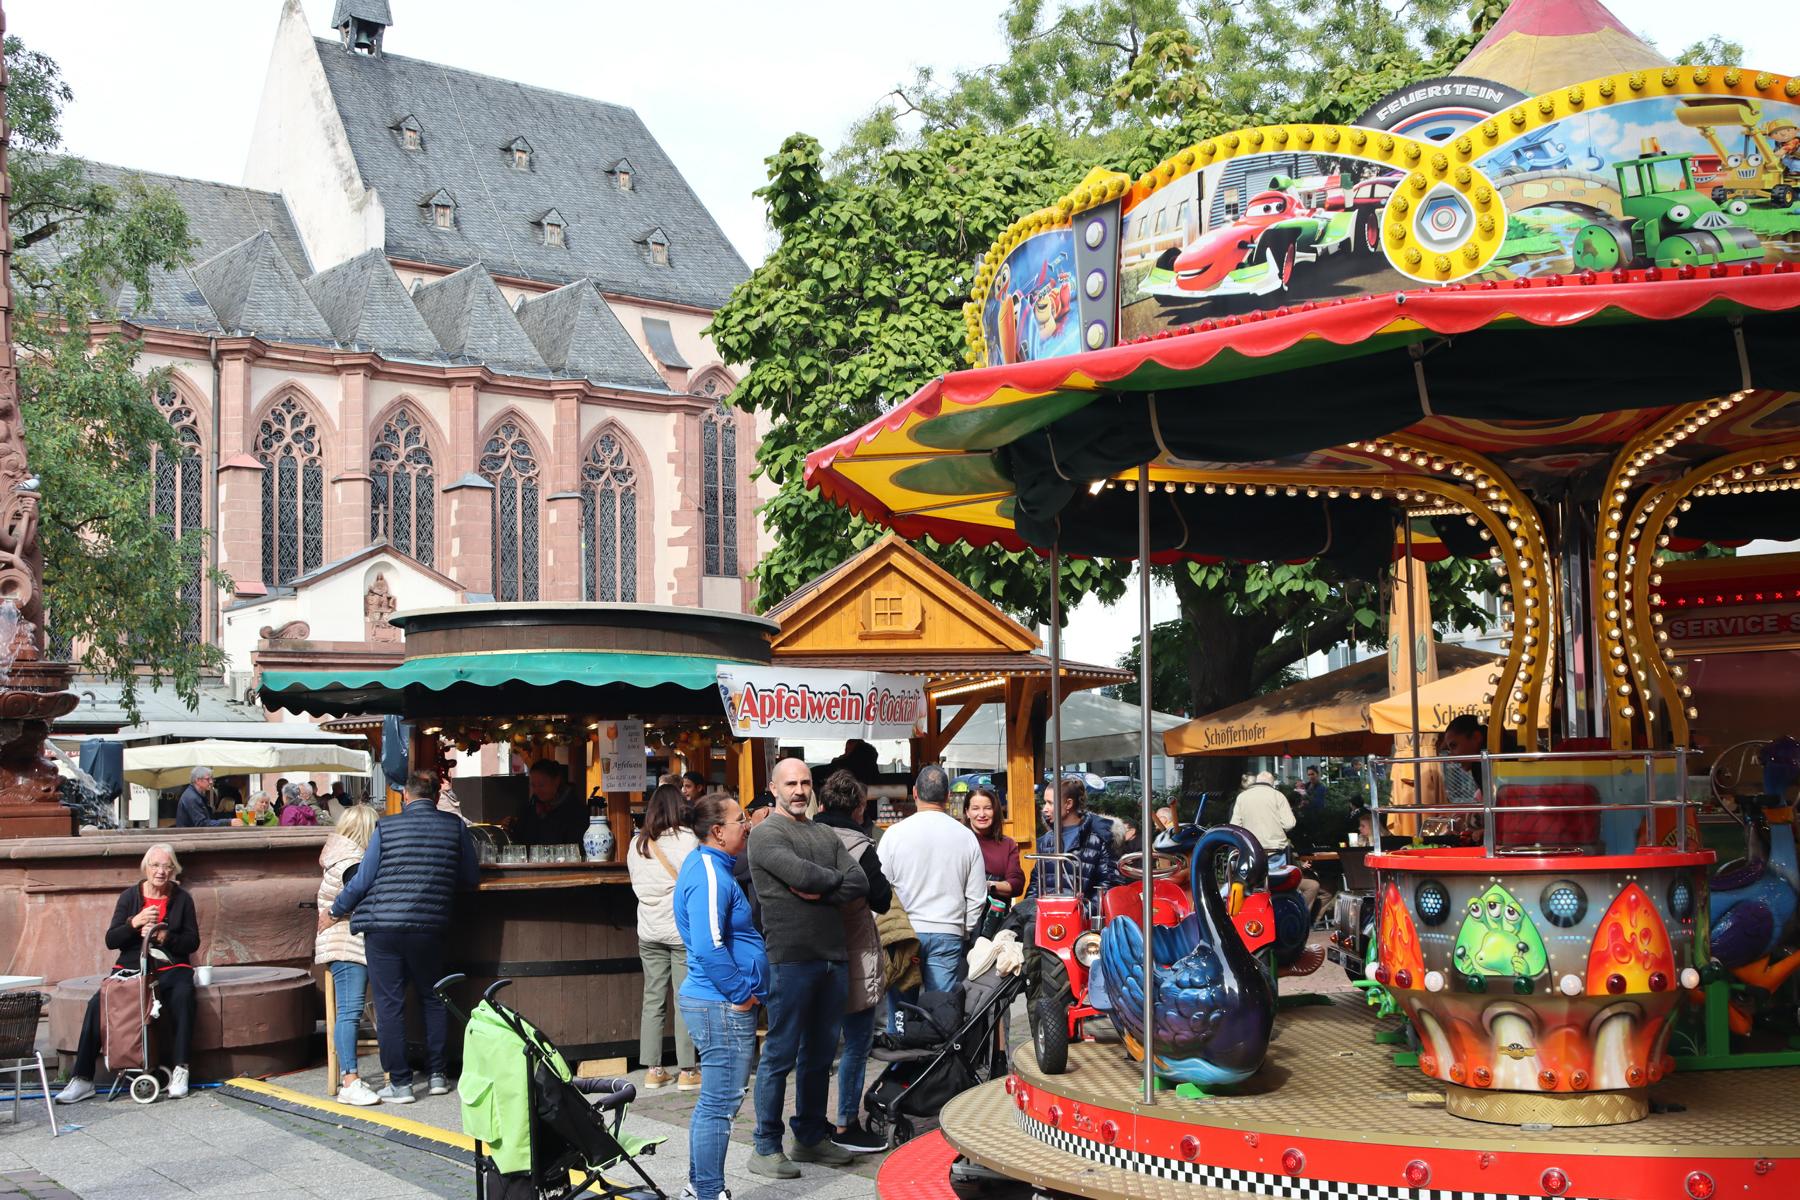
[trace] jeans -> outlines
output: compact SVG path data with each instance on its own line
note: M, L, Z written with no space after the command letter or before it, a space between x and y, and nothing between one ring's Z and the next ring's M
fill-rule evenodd
M677 994L686 977L686 951L683 945L639 940L640 956L644 965L644 981L640 1025L639 1063L646 1068L660 1068L663 1060L663 1033L667 1000L672 988ZM695 1065L695 1047L678 1004L673 1018L677 1063L680 1070L692 1070Z
M369 975L365 965L346 961L337 961L327 964L333 978L335 1017L331 1034L335 1043L340 1075L358 1074L358 1031L366 997Z
M185 965L152 972L162 1009L158 1022L171 1038L162 1045L171 1066L189 1066L193 1030L197 1005L192 969ZM79 1038L73 1076L93 1081L102 1046L100 1016L100 993L97 988L88 1004ZM147 1063L145 1067L154 1068L156 1063Z
M768 1001L768 1029L756 1078L754 1147L758 1154L780 1153L782 1146L782 1120L788 1074L796 1074L796 1110L790 1126L798 1143L814 1146L835 1132L825 1117L833 1055L847 1003L847 963L813 960L771 964L771 983Z
M872 1007L859 1012L844 1015L841 1024L842 1049L838 1072L838 1125L847 1127L859 1119L868 1059L873 1037L876 1009Z
M444 936L436 934L376 929L365 934L365 957L377 1015L380 1060L390 1085L401 1088L410 1086L414 1074L407 1057L405 993L409 982L418 998L425 1031L428 1067L432 1074L447 1074L447 1021L444 1005L431 986L444 975Z
M731 1124L743 1102L756 1043L757 1009L739 1013L722 1001L701 1001L678 996L678 1011L697 1049L702 1081L700 1093L691 1117L688 1178L691 1191L697 1197L712 1200L725 1190L724 1168Z
M963 938L959 934L943 933L918 933L923 991L951 991L961 985L965 978L966 966Z

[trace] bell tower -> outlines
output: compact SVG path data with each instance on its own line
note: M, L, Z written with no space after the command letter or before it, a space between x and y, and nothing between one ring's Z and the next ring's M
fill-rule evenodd
M380 56L384 32L392 23L388 0L337 0L332 19L332 25L339 33L343 46L353 53Z

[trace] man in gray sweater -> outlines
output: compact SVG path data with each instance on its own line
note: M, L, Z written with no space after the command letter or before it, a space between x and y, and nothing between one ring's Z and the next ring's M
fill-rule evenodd
M835 1128L826 1118L827 1093L839 1027L847 1006L847 946L838 906L867 895L867 877L833 830L808 820L807 811L813 795L811 770L799 759L784 759L773 770L769 786L776 800L772 815L752 830L747 847L751 877L760 905L772 980L767 1003L768 1032L756 1078L753 1172L773 1178L798 1178L795 1161L841 1166L854 1160L829 1140ZM797 1074L792 1156L783 1153L782 1117L789 1073Z

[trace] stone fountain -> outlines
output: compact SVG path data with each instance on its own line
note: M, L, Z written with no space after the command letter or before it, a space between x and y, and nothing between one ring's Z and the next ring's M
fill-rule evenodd
M73 828L72 814L60 801L60 777L43 750L51 721L73 710L79 700L67 688L72 672L70 665L45 660L42 554L38 528L40 509L36 480L28 468L12 330L10 179L6 158L11 128L5 123L5 67L0 62L0 346L5 357L0 358L0 639L0 783L0 837L71 835ZM4 35L4 14L0 11L0 35Z

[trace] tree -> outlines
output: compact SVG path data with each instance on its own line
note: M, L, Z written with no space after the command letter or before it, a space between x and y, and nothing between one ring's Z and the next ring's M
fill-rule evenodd
M930 135L917 147L885 153L864 178L827 175L819 142L802 134L790 137L769 161L771 183L760 192L782 244L716 314L709 333L726 359L754 364L730 399L737 408L774 415L773 427L758 448L758 469L779 491L762 512L775 541L756 569L764 608L881 536L884 531L805 489L802 473L805 454L861 426L930 378L962 360L969 265L1018 213L1068 190L1085 168L1059 154L1056 138L1036 129L1008 138L955 129ZM1048 603L1047 570L1037 556L926 542L926 552L992 602L1035 621L1044 619ZM1089 593L1118 596L1126 571L1120 564L1070 560L1062 573L1067 603Z
M152 399L165 374L139 369L140 342L112 330L121 293L147 298L154 274L187 262L190 247L185 214L171 194L132 180L117 188L90 182L80 161L60 154L59 116L72 96L54 61L9 36L4 43L11 150L13 273L20 396L30 464L41 480L40 532L45 564L45 609L57 646L73 647L79 670L121 685L123 706L135 721L138 685L168 679L190 705L197 702L200 677L223 663L222 651L190 636L188 594L205 561L204 534L195 530L175 539L152 507L152 456L180 453L173 430ZM207 571L208 586L229 587L229 579Z
M1420 0L1399 9L1377 0L1177 4L1145 0L1099 0L1055 7L1039 0L1015 0L1006 11L1008 61L940 83L927 72L859 126L829 163L816 140L796 134L770 160L770 184L761 191L781 245L718 313L709 332L727 360L752 363L730 402L775 418L758 452L758 470L779 488L764 512L776 546L758 569L764 606L872 541L881 532L803 487L804 454L851 431L964 357L962 316L972 262L1013 218L1062 194L1099 161L1136 174L1198 138L1271 118L1349 120L1348 103L1445 70L1442 57L1466 51L1505 0L1483 0L1472 11L1477 28L1452 28L1445 20L1457 0ZM1159 703L1201 713L1241 700L1307 654L1352 636L1379 633L1378 585L1310 566L1228 564L1169 568L1183 610L1180 644L1168 648L1187 683L1182 703L1167 701L1161 681L1153 682ZM1043 619L1046 586L1039 559L987 549L926 544L927 552L987 598L1032 620ZM1072 561L1064 572L1065 599L1093 592L1108 600L1122 590L1122 563ZM1482 569L1445 586L1463 595L1486 578ZM1437 610L1449 618L1457 601L1447 596Z

